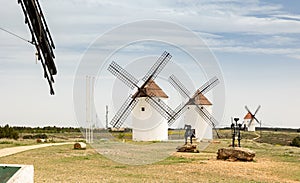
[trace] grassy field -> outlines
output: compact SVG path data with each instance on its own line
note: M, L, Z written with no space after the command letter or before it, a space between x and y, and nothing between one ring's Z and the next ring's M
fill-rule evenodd
M21 164L33 164L35 169L35 182L300 182L300 148L280 145L277 142L273 144L269 143L260 143L244 138L242 141L242 146L254 150L256 153L255 162L233 162L216 160L216 153L219 148L230 146L230 139L220 139L211 144L202 152L193 154L185 153L178 153L174 152L171 156L162 161L153 164L136 166L130 165L120 164L104 157L96 152L88 146L87 150L74 150L72 145L67 145L43 148L28 151L0 158L0 163ZM65 140L76 139L74 135L68 134ZM25 141L24 145L34 143L34 141ZM285 134L289 139L296 134L288 135L285 131ZM282 134L272 134L273 137L277 135L281 138ZM14 146L14 144L5 144L7 145ZM269 135L263 135L267 138ZM267 134L271 132L264 132Z

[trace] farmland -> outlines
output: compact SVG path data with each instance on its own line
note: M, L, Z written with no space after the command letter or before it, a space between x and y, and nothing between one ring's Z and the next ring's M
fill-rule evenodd
M251 140L258 135L248 132L244 133L244 137L241 143L243 147L250 148L256 152L256 156L254 162L233 162L216 160L216 153L219 148L229 146L231 142L229 138L217 139L213 142L204 150L199 153L179 153L175 152L164 160L147 165L130 165L117 163L99 154L92 148L88 146L87 150L74 150L72 144L66 145L46 147L23 152L0 158L0 163L23 164L33 164L35 169L35 182L300 182L300 148L290 146L286 145L292 138L300 134L296 132L277 132L263 131L261 138L255 141ZM13 140L1 139L0 148L35 144L35 140ZM83 140L79 138L80 133L61 133L52 135L54 141L70 141ZM229 135L231 131L225 130L220 132L225 136Z

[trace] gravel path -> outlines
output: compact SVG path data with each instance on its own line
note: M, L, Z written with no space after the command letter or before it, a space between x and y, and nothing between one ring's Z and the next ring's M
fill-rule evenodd
M13 147L0 149L0 157L2 157L14 154L25 151L34 149L46 147L51 146L56 146L60 145L73 144L73 142L65 142L63 143L49 143L36 145L24 146Z

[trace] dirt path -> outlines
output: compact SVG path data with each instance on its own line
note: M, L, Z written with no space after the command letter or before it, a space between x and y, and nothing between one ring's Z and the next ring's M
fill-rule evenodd
M46 147L51 146L64 145L69 144L73 144L73 142L66 142L62 143L51 143L35 145L25 146L12 147L8 148L0 149L0 157L2 157L14 154L25 151L34 149Z

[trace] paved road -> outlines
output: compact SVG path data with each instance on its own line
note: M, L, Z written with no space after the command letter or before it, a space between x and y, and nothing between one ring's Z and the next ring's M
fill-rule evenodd
M25 151L34 149L46 147L51 146L63 145L68 144L73 144L73 142L65 142L63 143L48 143L36 145L24 146L13 147L0 149L0 157L2 157L14 154Z

